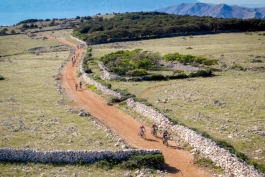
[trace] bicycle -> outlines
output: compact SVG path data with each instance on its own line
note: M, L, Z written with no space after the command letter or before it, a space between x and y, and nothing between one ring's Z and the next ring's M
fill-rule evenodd
M168 134L167 136L162 138L162 143L168 147L168 141L170 138Z
M156 128L152 128L151 130L151 134L156 137L157 137L157 129Z
M146 139L146 136L144 132L138 132L138 136L141 138Z

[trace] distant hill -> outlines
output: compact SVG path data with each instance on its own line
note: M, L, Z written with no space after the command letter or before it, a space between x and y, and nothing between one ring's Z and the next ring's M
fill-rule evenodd
M247 19L256 18L261 19L265 19L265 7L261 8L250 8L238 6L232 5L234 6L231 6L224 4L213 5L204 3L183 3L175 6L171 6L164 8L157 9L156 11L161 12L163 12L171 14L183 15L200 16L208 16L220 18L232 18Z

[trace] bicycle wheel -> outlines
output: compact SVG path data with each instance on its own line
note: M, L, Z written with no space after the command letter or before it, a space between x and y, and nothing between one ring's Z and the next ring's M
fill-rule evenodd
M140 132L138 132L138 136L142 138L142 136Z
M142 137L144 139L146 139L146 136L143 132Z

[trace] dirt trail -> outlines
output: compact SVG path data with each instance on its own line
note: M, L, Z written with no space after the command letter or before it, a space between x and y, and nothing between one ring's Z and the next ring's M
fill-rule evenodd
M143 149L160 149L162 152L165 158L166 167L168 172L167 176L186 177L210 177L215 175L206 170L198 167L192 163L193 157L189 152L182 150L175 143L170 141L168 148L161 143L161 138L157 138L153 137L150 133L150 128L146 127L147 130L146 135L146 140L140 138L137 134L139 129L140 123L135 120L114 106L108 106L106 101L101 97L90 90L86 88L75 90L75 84L80 82L79 81L76 75L78 69L77 64L73 67L71 61L65 66L62 78L63 83L63 87L65 88L67 93L75 99L76 105L89 111L91 114L117 134L132 146ZM49 40L56 40L65 44L71 45L76 49L75 53L76 57L79 54L78 60L80 60L83 50L84 49L77 49L76 45L67 41L63 39L49 37L47 36Z

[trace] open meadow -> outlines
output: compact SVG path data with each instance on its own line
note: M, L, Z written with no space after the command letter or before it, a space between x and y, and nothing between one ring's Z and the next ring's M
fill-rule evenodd
M98 58L106 54L120 50L131 50L139 48L146 51L159 52L162 56L169 53L175 53L196 55L219 60L218 65L212 67L216 69L215 77L201 78L194 78L164 81L123 82L111 81L107 81L111 86L112 89L118 89L125 90L135 95L139 98L144 98L155 107L167 115L171 120L195 129L201 132L206 132L212 137L219 140L223 140L234 146L236 150L245 154L252 160L265 166L265 73L265 37L263 32L258 33L232 33L209 35L187 36L148 40L123 42L97 45L92 45L92 57ZM93 74L99 76L100 71L95 64L91 63Z
M118 136L113 133L90 116L82 117L78 116L80 108L74 107L72 99L68 98L65 94L61 94L57 91L58 87L52 75L56 75L59 67L69 56L71 48L55 41L43 40L36 37L30 37L25 35L0 36L0 74L6 80L0 80L0 145L1 148L26 148L44 151L63 150L117 150L122 149L122 143L117 144ZM84 165L80 164L74 165L26 163L14 163L0 162L0 176L122 176L129 170L121 169L106 169L99 165ZM56 32L55 35L62 36L68 32L63 30L62 33Z

